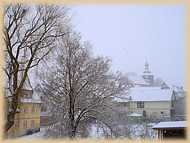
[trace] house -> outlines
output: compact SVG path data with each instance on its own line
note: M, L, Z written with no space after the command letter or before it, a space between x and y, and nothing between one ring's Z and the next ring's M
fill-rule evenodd
M11 128L7 133L7 137L9 138L21 136L27 134L34 132L36 132L40 130L40 121L41 105L41 101L40 97L36 94L33 93L33 90L29 89L22 89L21 93L19 96L18 111L15 117L15 121L13 126Z
M183 91L183 87L181 87L173 85L174 86L170 88L172 88L174 93L175 93L176 97L176 101L177 100L185 96L186 95L184 89Z
M171 121L169 122L161 122L156 125L153 127L152 127L153 129L158 131L158 139L162 140L163 139L184 139L186 138L186 134L187 122L185 121Z
M186 97L184 96L180 98L179 98L173 102L173 108L174 106L173 111L172 115L173 119L174 120L186 120L187 116L186 118Z
M170 89L162 89L159 87L141 87L137 88L131 88L131 91L129 95L128 95L130 98L129 104L130 108L130 113L136 113L141 114L146 118L156 120L156 119L163 120L167 117L167 118L169 117L170 119L171 110L173 109L172 104L173 106L172 102L175 98L174 97L173 91Z
M158 120L171 120L171 112L173 111L173 107L175 99L175 95L173 91L173 90L167 88L162 89L161 87L134 87L130 88L129 94L124 96L112 98L114 99L112 101L119 104L122 108L123 109L125 109L126 113L130 114L134 114L133 113L142 115L143 117L147 119Z

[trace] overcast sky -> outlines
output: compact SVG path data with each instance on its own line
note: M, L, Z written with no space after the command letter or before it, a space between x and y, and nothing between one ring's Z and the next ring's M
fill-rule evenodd
M183 5L76 5L72 7L73 17L73 22L77 31L81 33L83 40L89 40L93 46L93 51L95 55L102 55L110 57L112 60L112 70L115 71L119 70L125 73L133 71L140 75L143 73L145 61L147 57L150 71L157 77L161 77L168 85L179 85L184 87L186 84L185 76L186 78L185 42L185 29L186 23L185 19L186 7Z

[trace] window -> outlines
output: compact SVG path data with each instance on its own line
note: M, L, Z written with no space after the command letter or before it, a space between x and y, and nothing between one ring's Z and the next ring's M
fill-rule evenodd
M137 108L144 108L144 102L137 102Z
M31 112L33 115L35 113L35 109L36 108L32 107Z
M25 119L23 123L23 128L26 129L27 127L27 121Z
M19 129L19 124L18 120L15 120L15 129Z
M31 120L31 128L34 128L34 120Z
M28 112L28 107L24 107L24 114L27 114Z

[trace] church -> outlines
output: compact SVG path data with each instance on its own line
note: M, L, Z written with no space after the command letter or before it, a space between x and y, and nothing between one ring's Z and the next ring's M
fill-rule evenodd
M138 75L132 72L130 73L128 73L128 78L130 83L132 87L156 87L169 88L167 84L161 79L159 78L155 80L155 76L153 75L149 69L149 65L146 59L145 67L144 71L142 75Z

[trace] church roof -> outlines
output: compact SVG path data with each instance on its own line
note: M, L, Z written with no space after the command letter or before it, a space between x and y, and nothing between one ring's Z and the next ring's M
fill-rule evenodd
M142 76L134 75L129 75L128 78L131 83L135 85L149 85L149 83L148 83L144 80Z
M132 101L136 102L141 101L170 101L172 100L173 90L169 89L161 89L161 87L132 87L134 88L130 88L130 91L128 95L124 95L120 97L114 98L113 101L120 102L127 102Z
M42 102L39 96L37 95L33 95L32 98L21 98L20 102L21 101L23 103L42 103Z

